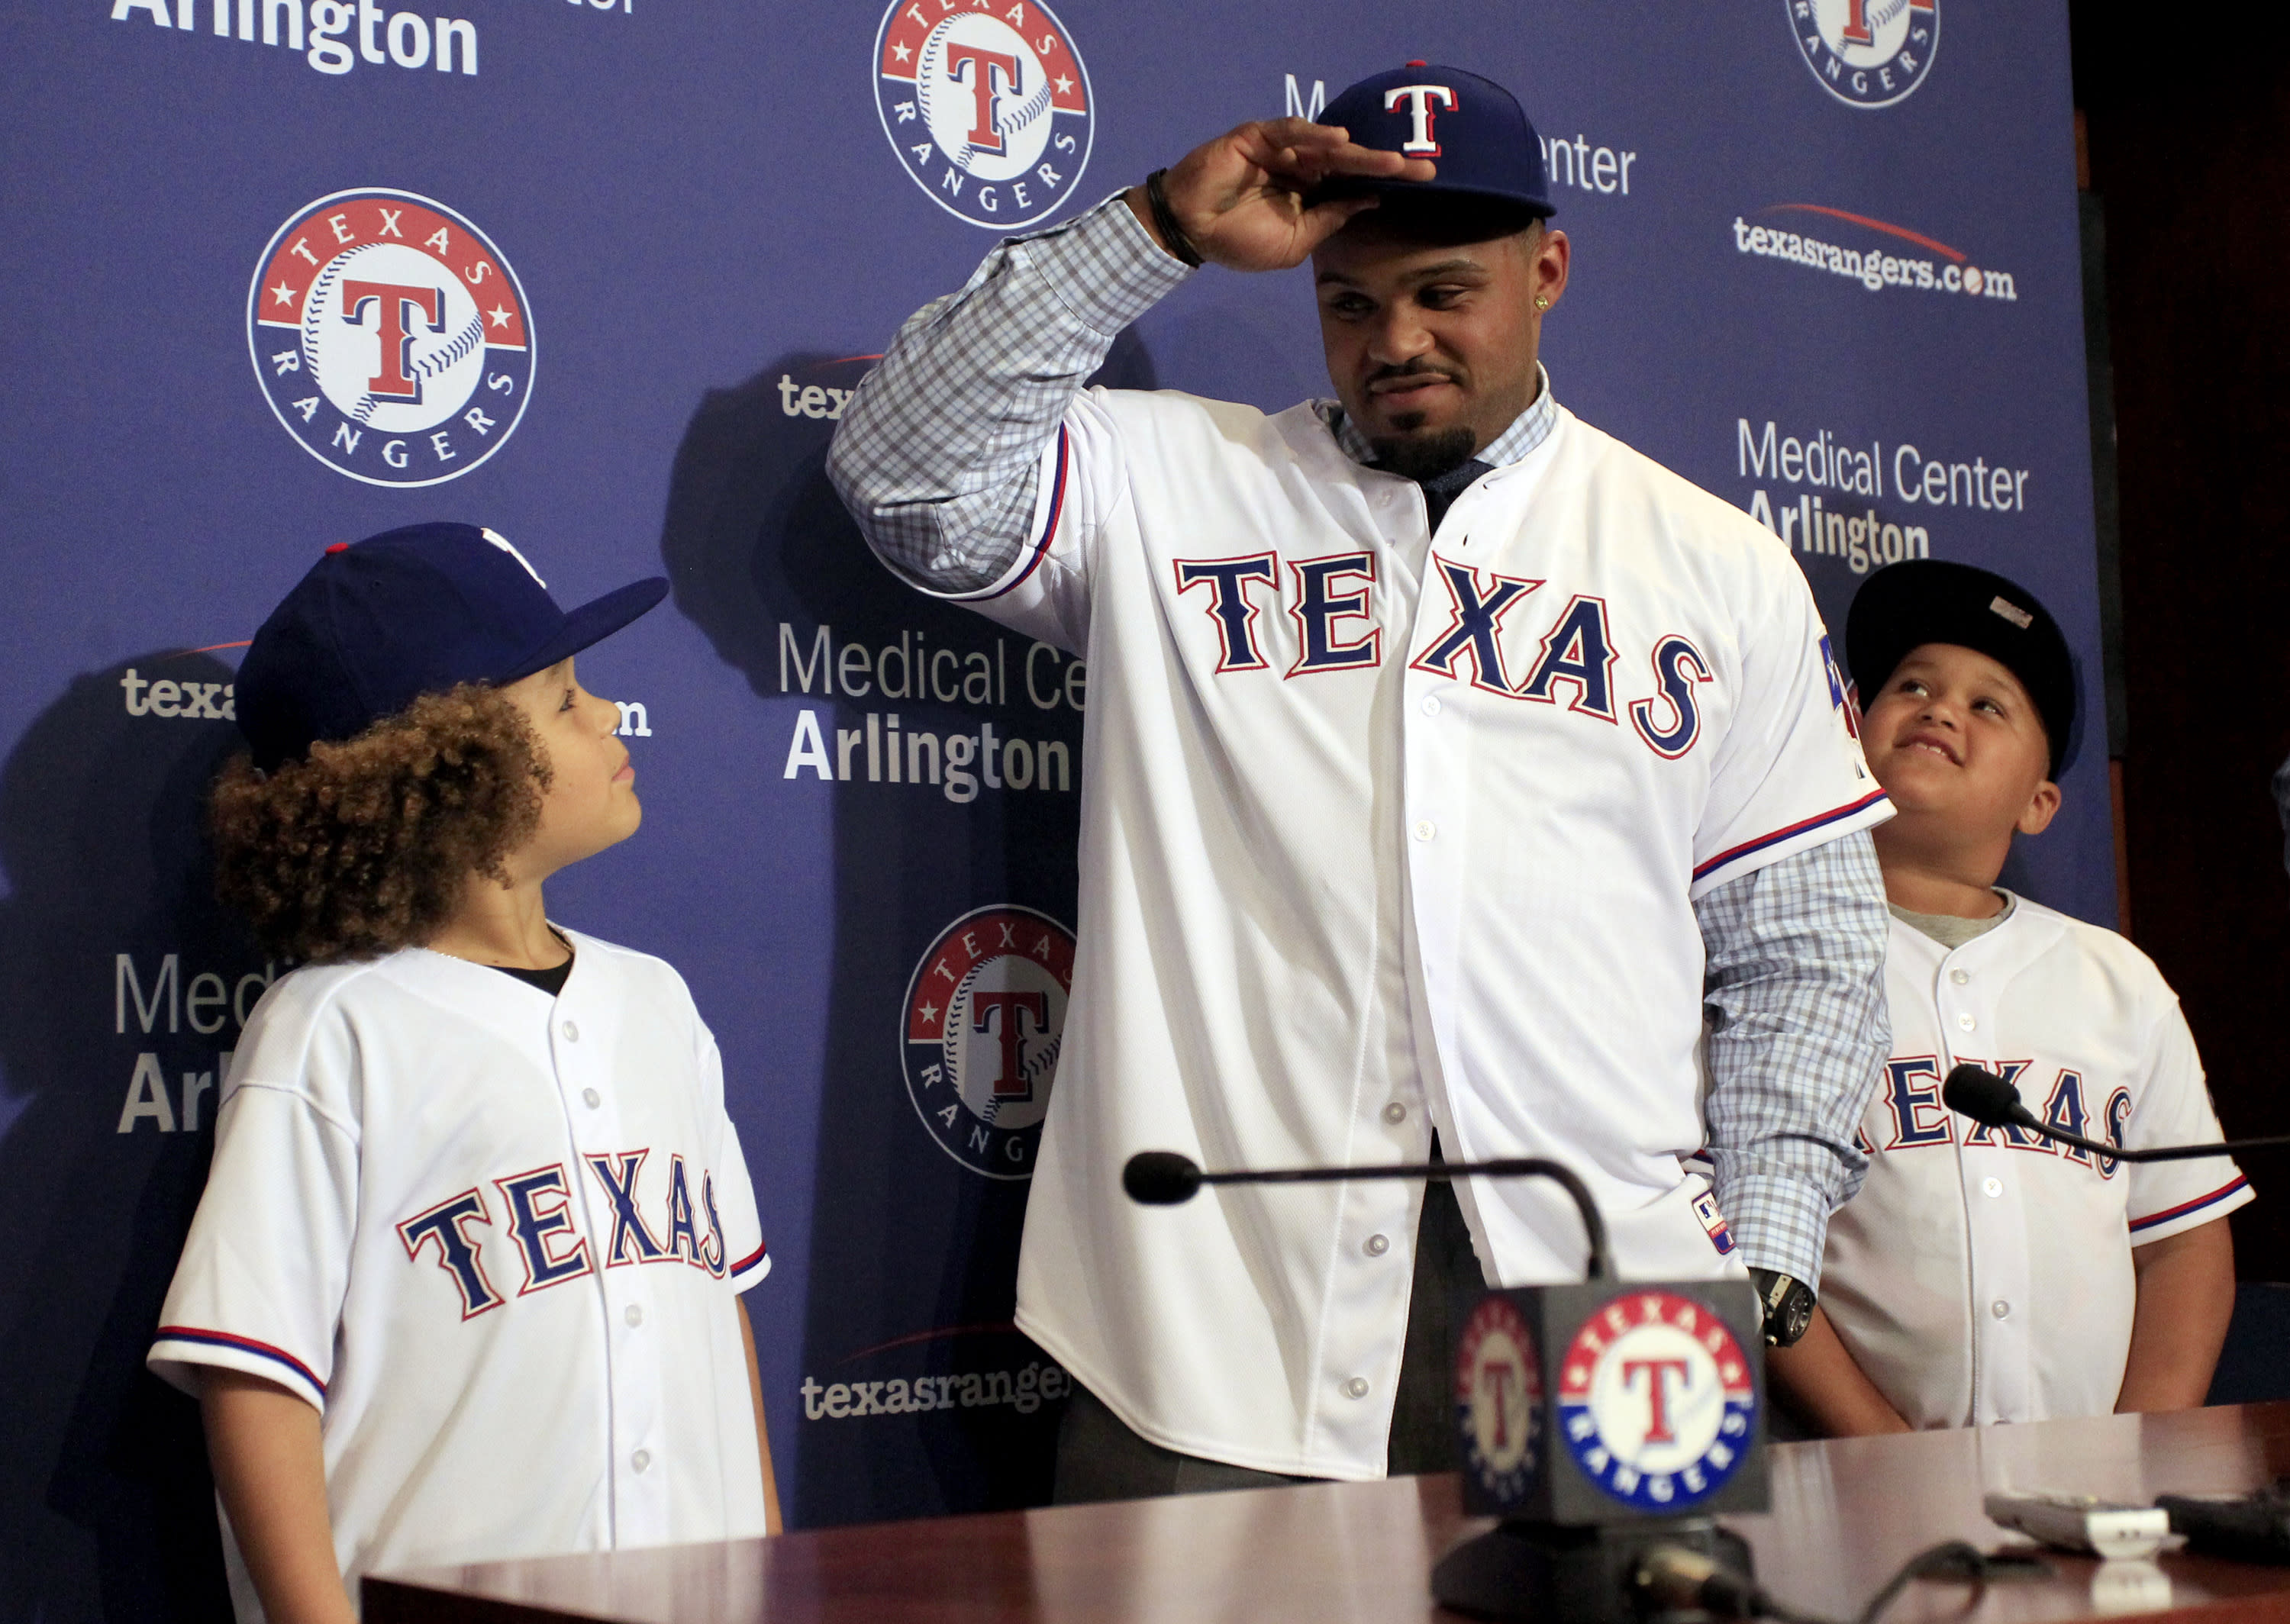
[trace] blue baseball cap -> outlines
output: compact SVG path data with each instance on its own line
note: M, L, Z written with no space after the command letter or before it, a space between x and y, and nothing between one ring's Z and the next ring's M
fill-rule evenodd
M1348 176L1337 177L1315 188L1309 201L1365 195L1477 197L1508 204L1544 218L1556 212L1549 201L1542 151L1535 130L1509 91L1487 78L1453 68L1413 60L1402 68L1373 76L1350 85L1326 106L1317 122L1345 129L1357 145L1432 160L1437 174L1429 181Z
M557 608L540 577L508 540L491 530L457 523L431 523L391 530L358 542L332 544L257 631L236 680L236 712L257 767L267 771L305 756L314 741L346 741L424 695L470 682L501 685L546 669L616 631L659 604L669 588L663 577L636 581L569 612Z

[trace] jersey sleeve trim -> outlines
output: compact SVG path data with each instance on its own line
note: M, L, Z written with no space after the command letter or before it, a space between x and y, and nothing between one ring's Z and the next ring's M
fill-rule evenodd
M2250 1191L2246 1176L2238 1173L2232 1180L2217 1189L2150 1215L2129 1220L2128 1230L2134 1235L2173 1222L2225 1201L2238 1193Z
M1001 582L973 592L940 595L946 601L974 604L990 602L1017 590L1031 578L1049 554L1057 532L1066 496L1071 459L1068 428L1061 423L1053 453L1054 468L1041 470L1049 476L1045 494L1040 504L1043 514L1037 536L1021 556L1011 574Z
M164 1358L173 1356L164 1351L167 1344L173 1343L253 1355L283 1367L308 1388L323 1408L327 1386L303 1362L272 1344L234 1333L194 1327L163 1325L157 1329L152 1356ZM184 1363L222 1363L185 1358Z
M1698 886L1725 868L1820 829L1859 815L1884 804L1887 797L1881 788L1860 798L1736 845L1710 858L1693 870L1693 882Z
M736 1290L745 1290L757 1283L768 1274L771 1263L767 1243L761 1243L749 1256L732 1264L726 1273Z

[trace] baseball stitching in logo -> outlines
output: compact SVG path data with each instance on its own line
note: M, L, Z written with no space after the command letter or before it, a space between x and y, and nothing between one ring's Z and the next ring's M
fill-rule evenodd
M1055 14L1033 0L1013 0L997 9L987 0L896 0L882 19L875 52L878 109L886 136L909 174L943 209L971 223L998 229L1021 227L1044 219L1069 199L1089 157L1094 122L1087 73Z
M1714 1493L1728 1481L1750 1452L1758 1408L1755 1378L1734 1333L1709 1308L1656 1288L1632 1290L1609 1301L1579 1328L1560 1364L1559 1422L1565 1442L1585 1476L1615 1499L1654 1513L1684 1511Z
M324 197L292 216L264 251L249 299L249 349L260 380L276 419L306 451L337 471L367 484L409 487L442 484L482 465L507 441L522 419L533 370L530 314L515 273L492 243L463 217L434 200L386 188L358 188Z
M1075 944L1071 931L1045 914L1013 904L975 909L949 924L919 959L910 979L902 1014L902 1065L909 1095L920 1119L946 1154L974 1172L996 1179L1018 1180L1031 1176L1058 1060L1072 975Z
M1893 105L1913 92L1926 77L1937 50L1940 0L1786 0L1790 19L1801 54L1818 81L1837 99L1856 108L1873 108Z

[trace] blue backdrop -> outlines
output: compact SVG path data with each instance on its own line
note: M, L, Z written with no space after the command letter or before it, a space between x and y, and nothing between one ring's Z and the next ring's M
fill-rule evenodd
M0 1620L207 1617L223 1605L195 1413L141 1373L140 1356L205 1166L216 1081L268 967L208 901L196 831L200 790L228 750L235 647L325 543L433 516L476 519L516 540L568 604L653 572L674 580L674 604L583 659L590 686L622 699L648 812L642 836L551 886L559 916L673 960L719 1036L776 1263L754 1310L782 1489L797 1525L1024 1503L1043 1495L1062 1376L1008 1327L1033 1098L987 1133L954 1073L988 1064L909 1041L909 991L939 963L1014 974L979 924L1069 930L1085 670L900 588L867 557L821 472L839 404L911 309L959 284L1002 229L1072 212L1242 118L1312 109L1350 80L1415 56L1470 67L1514 86L1545 135L1575 272L1545 345L1562 401L1770 524L1804 564L1832 626L1870 564L1918 551L2000 568L2052 604L2100 695L2064 7L1930 0L1746 0L1719 7L1462 1L1411 15L1363 0L1265 0L1243 15L1189 0L973 0L699 9L653 0L444 0L457 17L348 0L69 0L12 9L5 25L4 432L0 541L13 594L0 714ZM1325 389L1306 277L1208 272L1124 337L1108 376L1278 405ZM2102 748L2091 742L2066 779L2066 812L2010 876L2040 900L2108 923L2114 896Z

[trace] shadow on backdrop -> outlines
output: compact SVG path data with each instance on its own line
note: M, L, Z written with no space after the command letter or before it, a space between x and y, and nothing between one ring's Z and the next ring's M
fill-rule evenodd
M141 1362L206 1172L222 1057L236 1039L233 993L250 1009L265 981L260 956L214 903L200 820L207 783L240 739L230 722L151 713L152 683L225 684L233 672L210 656L156 653L79 678L36 719L0 770L0 858L9 886L0 919L0 1220L16 1242L0 1253L0 1620L228 1620L211 1484L194 1404L148 1375ZM163 708L185 708L159 688Z
M807 1525L1014 1507L1046 1501L1059 1403L1034 1399L926 1412L829 1416L822 1396L837 1384L870 1384L879 1403L919 1379L994 1376L1046 1363L1010 1325L1027 1183L984 1176L941 1145L910 1100L900 1064L909 978L942 931L964 915L990 903L1033 908L1072 927L1081 718L1062 684L1075 661L907 588L873 559L823 471L839 396L856 387L875 358L787 355L739 387L709 393L694 413L676 458L661 545L677 604L793 731L808 710L831 755L844 758L843 735L879 731L955 734L989 720L1005 737L1063 742L1074 762L1066 793L986 793L957 804L946 785L868 781L863 752L853 742L848 779L756 763L761 809L798 794L832 795L834 917L829 955L826 1075L774 1085L821 1089L800 1412L785 1424L797 1443L788 1495L791 1525ZM1124 335L1098 380L1151 388L1153 370L1133 335Z

